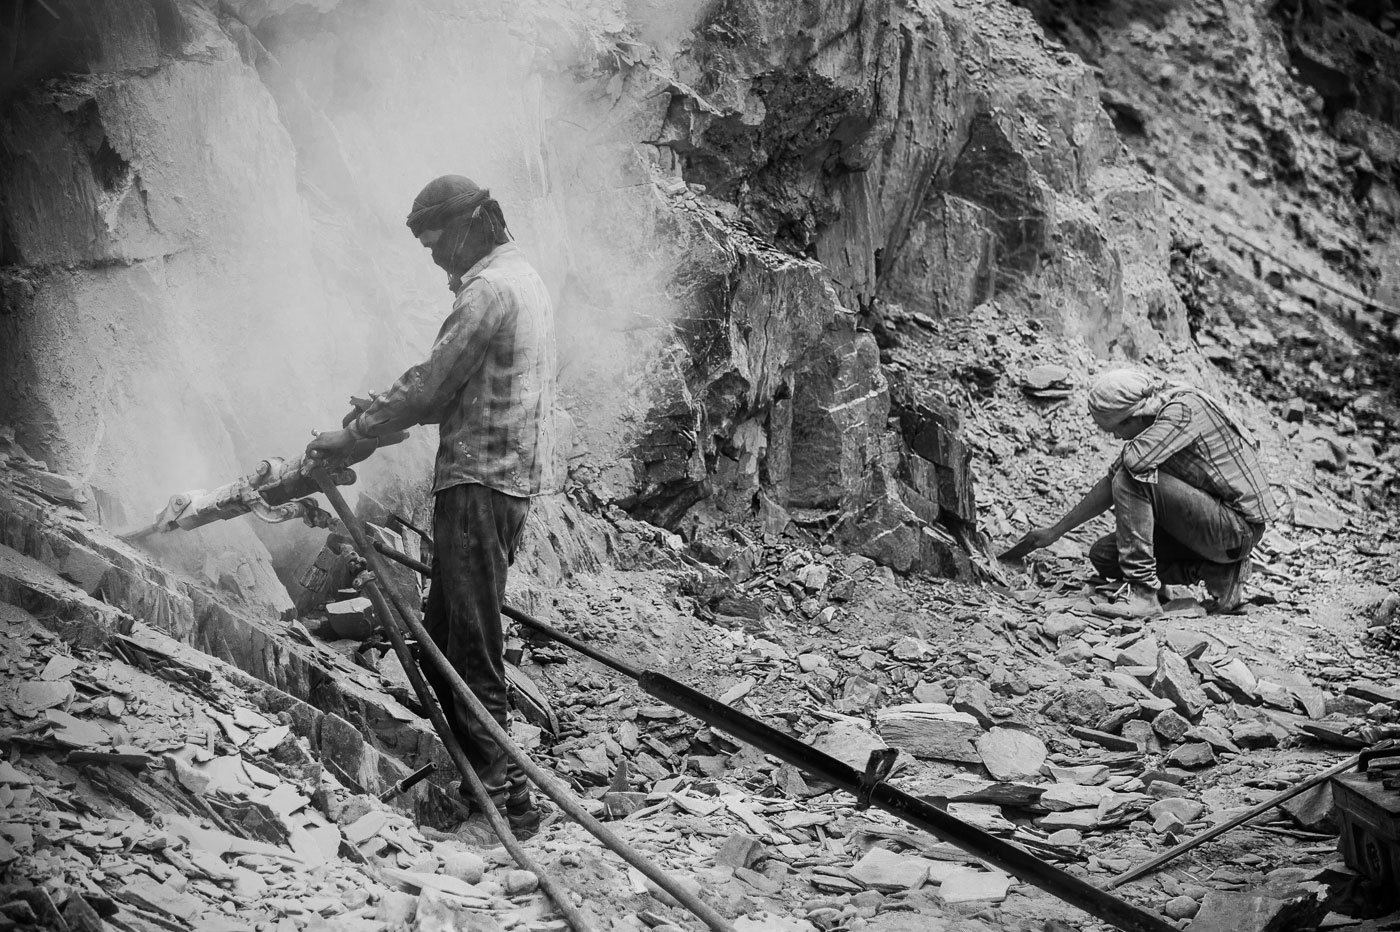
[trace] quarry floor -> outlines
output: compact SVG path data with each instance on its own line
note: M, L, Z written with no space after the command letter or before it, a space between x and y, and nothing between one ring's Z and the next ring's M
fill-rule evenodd
M1281 526L1264 541L1251 602L1240 615L1207 616L1191 594L1145 625L1116 615L1112 587L1091 582L1082 554L1098 528L1090 527L1020 565L989 566L984 584L905 578L798 532L753 538L753 574L738 582L684 554L682 541L642 524L619 525L623 567L576 575L556 590L536 590L532 612L603 649L668 674L854 764L884 744L904 749L892 782L1097 884L1341 759L1400 718L1396 656L1366 638L1386 591L1397 587L1397 534L1379 515L1355 508L1339 530ZM561 929L532 876L515 869L502 850L473 848L343 780L312 751L295 711L279 710L248 676L141 622L101 643L76 640L69 615L89 596L53 569L6 548L4 625L4 763L0 765L4 927L59 927L46 910L78 929ZM854 800L659 704L602 665L528 638L521 668L538 683L560 719L557 738L518 721L516 737L624 837L746 929L1001 929L1102 927L1080 912ZM1207 929L1236 892L1304 905L1347 885L1323 806L1274 811L1122 889L1125 899ZM527 846L604 930L697 925L581 829L555 815ZM356 677L402 697L391 657ZM353 644L312 641L300 646L342 669ZM1067 488L1039 494L1037 521L1075 493ZM1165 654L1182 658L1182 685L1162 687ZM1333 912L1326 928L1387 928ZM1030 519L1001 508L1007 540ZM1004 479L1032 486L1037 470L1022 463ZM382 704L406 722L414 716L386 693ZM1027 400L1024 418L1045 417Z

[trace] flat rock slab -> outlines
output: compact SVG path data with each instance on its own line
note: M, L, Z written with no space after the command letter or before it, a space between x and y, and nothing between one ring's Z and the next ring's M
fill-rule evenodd
M1282 932L1286 930L1312 928L1323 912L1315 895L1283 899L1244 892L1209 891L1205 896L1200 909L1190 927L1190 932Z
M1055 812L1079 809L1096 809L1104 799L1114 796L1114 791L1106 787L1069 784L1056 784L1046 789L1039 799L1040 806Z
M982 762L994 779L1011 782L1032 778L1038 775L1046 760L1047 749L1044 743L1034 735L1019 730L1007 728L994 728L977 739L976 748Z
M973 868L964 867L948 874L939 886L938 897L946 903L1000 903L1006 898L1012 879L1004 874L977 870Z
M1072 726L1067 730L1071 736L1080 740L1094 743L1113 751L1122 752L1135 752L1139 751L1137 743L1126 738L1082 726Z
M918 758L942 760L964 763L979 763L982 759L975 742L984 732L974 717L940 704L927 703L902 705L883 710L877 717L877 724L880 734L890 745L904 749Z
M1295 526L1331 531L1340 531L1347 525L1347 518L1336 509L1313 499L1300 496L1295 503L1293 519Z
M872 751L883 749L889 746L883 738L876 734L863 721L841 720L831 723L809 736L806 740L814 749L840 760L860 772L864 771Z
M881 892L891 892L914 889L920 886L929 878L930 862L926 859L898 854L884 848L876 847L871 849L852 867L850 873L853 878Z

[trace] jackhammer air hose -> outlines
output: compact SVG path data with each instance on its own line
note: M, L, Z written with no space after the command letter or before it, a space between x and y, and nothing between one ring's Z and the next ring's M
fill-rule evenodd
M734 932L732 925L718 912L682 886L591 815L567 792L558 788L538 765L515 744L467 686L461 676L451 665L413 612L404 604L401 596L389 586L384 591L418 643L420 650L450 682L455 695L479 725L483 726L533 783L566 814L611 850L716 932ZM338 490L322 478L323 474L318 470L316 479L355 542L356 547L377 577L387 579L379 549L371 545ZM542 887L546 879L541 875Z
M530 857L510 830L506 819L492 802L484 785L468 760L431 687L427 684L378 581L385 578L376 558L366 556L376 578L367 582L363 587L386 631L396 654L419 700L468 788L472 798L510 855L521 868L536 874L541 887L575 932L592 932L593 928L574 905L567 892ZM339 492L320 469L312 474L335 509L361 553L375 553L368 548L369 541Z

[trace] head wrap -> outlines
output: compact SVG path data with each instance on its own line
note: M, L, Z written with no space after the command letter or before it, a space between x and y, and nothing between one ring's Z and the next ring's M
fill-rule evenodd
M1257 448L1258 442L1233 413L1213 396L1184 383L1172 381L1140 370L1124 368L1112 370L1097 377L1090 386L1087 405L1092 418L1101 429L1109 431L1130 417L1155 417L1166 404L1188 393L1196 396L1220 414L1249 446Z
M448 221L466 214L473 214L485 202L490 199L489 190L481 188L470 179L459 175L446 175L435 179L423 188L415 199L406 223L415 237L420 236L425 230L444 229Z
M449 273L449 288L455 292L460 288L462 278L471 267L495 247L509 242L511 237L499 203L490 196L489 190L480 187L470 179L459 175L445 175L431 181L416 197L406 222L415 238L432 229L442 232L432 247L433 260ZM477 222L484 219L487 225L489 245L483 245L481 237L474 234Z

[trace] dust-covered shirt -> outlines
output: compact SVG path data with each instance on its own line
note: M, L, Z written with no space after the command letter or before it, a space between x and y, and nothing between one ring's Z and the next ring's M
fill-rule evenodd
M464 275L451 314L442 326L427 359L407 371L350 425L365 436L377 436L420 424L439 423L440 437L432 492L436 493L456 485L477 484L520 497L559 489L554 445L555 357L552 304L542 279L513 243L498 246Z
M1264 524L1277 519L1278 509L1254 448L1219 410L1192 391L1185 391L1163 405L1153 421L1142 433L1125 444L1115 468L1126 468L1131 476L1141 481L1155 482L1159 469L1227 503L1251 524Z

